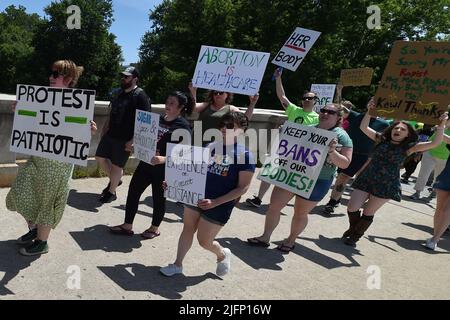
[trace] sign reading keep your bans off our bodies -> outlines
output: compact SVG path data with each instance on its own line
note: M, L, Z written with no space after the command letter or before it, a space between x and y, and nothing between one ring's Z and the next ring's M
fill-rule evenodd
M249 95L254 95L258 93L261 83L269 58L269 53L217 47L208 46L202 45L192 81L194 87L226 92Z
M371 114L396 119L419 121L428 124L438 124L440 115L448 110L450 102L450 42L420 41L416 42L396 41L393 47L380 84L375 95L376 108Z
M271 150L275 150L265 162L257 178L301 196L309 197L315 185L323 166L328 164L325 162L328 154L329 146L328 146L332 139L337 137L336 133L314 127L306 126L287 121L283 126L279 136L279 140L274 143Z
M90 122L93 118L95 102L95 90L49 87L25 85L18 84L16 91L16 97L17 103L15 111L13 129L11 137L10 151L25 154L32 155L68 163L86 166L89 152L91 137Z

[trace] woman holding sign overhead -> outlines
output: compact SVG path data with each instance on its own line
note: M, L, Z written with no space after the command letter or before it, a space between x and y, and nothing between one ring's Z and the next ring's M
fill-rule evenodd
M177 256L174 263L160 269L161 273L167 276L183 273L183 261L192 244L194 235L197 231L197 238L200 245L217 256L216 275L225 276L230 270L231 250L222 247L215 239L219 232L229 219L238 198L248 190L255 168L255 161L251 153L242 145L238 143L238 136L244 133L248 126L248 120L242 112L231 112L223 116L218 126L221 130L223 138L223 143L214 142L208 146L211 152L211 159L208 169L206 179L205 198L199 201L197 207L185 206L183 218L184 227L178 242Z
M329 145L328 155L317 180L312 192L308 198L296 195L294 207L294 215L292 218L290 235L276 248L284 253L288 253L294 249L296 240L299 234L306 228L308 221L308 215L313 208L322 200L329 190L338 166L343 169L347 167L351 161L352 157L352 142L349 136L340 126L343 119L343 110L340 104L328 104L320 110L318 128L330 131L337 134L337 139L332 139ZM281 210L292 197L290 192L277 187L272 193L271 202L266 215L263 234L258 237L250 238L247 240L250 245L264 247L269 247L270 243L270 237L280 221Z
M368 111L364 117L360 125L360 129L371 139L377 144L372 151L368 164L358 176L352 185L353 191L347 207L349 219L350 227L343 235L344 240L347 245L355 247L357 242L371 225L375 214L384 204L390 200L401 201L401 196L400 169L407 156L417 152L422 152L436 147L442 142L444 129L449 115L445 112L440 118L440 125L436 131L436 135L434 141L418 143L418 136L413 127L405 121L397 121L380 133L369 127L371 117ZM373 97L368 104L368 110L375 109L375 104ZM360 209L365 205L362 215Z
M65 207L69 191L69 181L72 175L74 165L54 160L32 156L24 167L19 170L17 177L6 198L6 205L9 210L18 212L25 218L28 224L29 231L17 240L18 244L23 245L19 252L27 256L43 254L49 251L47 242L51 229L56 227L61 220ZM49 77L50 87L67 88L74 87L83 71L83 67L78 66L71 60L60 60L53 63ZM92 135L97 129L95 122L91 121L90 128Z
M125 220L123 224L109 228L113 234L128 235L133 235L132 227L135 216L137 212L141 195L150 184L152 185L153 213L152 225L140 235L144 238L152 239L160 235L159 227L165 215L165 204L166 200L164 196L163 184L165 173L165 166L167 143L172 142L172 134L175 130L180 129L187 130L191 136L190 124L183 116L191 114L194 104L192 97L180 91L174 91L167 97L165 105L165 114L160 119L158 134L157 151L157 155L151 159L151 165L141 160L134 173L129 186L125 212Z

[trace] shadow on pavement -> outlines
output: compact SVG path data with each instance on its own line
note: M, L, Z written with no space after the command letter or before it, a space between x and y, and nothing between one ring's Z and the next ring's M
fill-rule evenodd
M325 205L320 205L315 207L314 207L310 214L316 214L326 218L335 218L345 216L347 215L343 213L337 213L335 212L331 214L325 212Z
M166 201L166 214L164 218L163 219L164 222L171 223L182 223L183 213L184 208L182 204L178 204L174 202L168 201ZM153 208L153 201L151 197L148 197L144 200L139 202L139 205L142 209L142 205L146 205L152 208ZM143 210L138 210L137 214L138 214L152 218L153 214L149 212L141 211ZM125 210L126 206L124 204L117 206L113 207L122 210L123 215L125 218ZM171 213L176 215L179 219L172 219L167 217L167 213ZM150 226L151 222L149 222Z
M92 212L96 213L100 211L96 208L100 208L103 204L99 201L100 195L95 193L79 192L75 189L71 189L68 196L67 205L82 211Z
M283 254L279 250L267 248L251 246L247 242L242 240L238 238L221 238L216 240L223 246L230 249L234 256L235 256L254 269L282 270L282 268L279 264L285 260Z
M111 266L98 266L98 269L101 271L119 286L126 291L146 291L159 296L169 299L179 299L183 298L181 293L187 290L188 287L194 286L208 279L220 280L221 279L212 273L208 273L201 276L185 276L181 274L170 277L166 277L159 272L160 266L145 266L141 264L134 263L130 264Z
M17 245L15 240L9 240L5 241L0 241L0 272L4 272L4 274L0 281L0 296L15 294L7 288L6 289L7 284L18 275L20 271L29 267L33 261L39 258L39 256L32 256L28 257L20 255L18 252L20 246Z
M84 229L84 231L73 231L69 233L83 251L96 250L102 250L108 252L117 252L128 253L135 249L142 247L141 241L145 240L138 234L131 236L115 235L110 232L108 226L102 225L96 225Z
M376 243L393 251L397 252L397 250L377 241L380 240L385 240L390 241L396 243L400 247L407 250L412 251L420 251L432 254L450 254L450 241L441 240L437 246L442 249L447 250L447 252L432 251L425 248L424 243L425 245L425 239L409 239L401 237L393 238L388 237L372 236L366 237L372 242Z

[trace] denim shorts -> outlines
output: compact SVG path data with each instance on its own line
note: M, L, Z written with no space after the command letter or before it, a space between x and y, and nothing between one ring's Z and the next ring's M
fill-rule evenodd
M224 226L228 221L231 215L231 213L234 207L234 203L231 204L227 203L214 208L206 210L201 209L201 208L185 204L184 207L191 209L199 213L202 218L214 224Z
M317 202L321 201L325 196L329 190L332 184L333 180L333 178L332 178L328 180L322 179L318 179L312 192L308 198L301 196L298 195L296 196L306 200Z
M448 160L444 169L436 179L435 184L434 182L433 188L445 191L450 192L450 160Z

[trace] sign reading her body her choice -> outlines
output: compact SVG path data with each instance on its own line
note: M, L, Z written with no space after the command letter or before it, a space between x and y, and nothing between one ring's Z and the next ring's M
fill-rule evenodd
M229 92L247 95L254 95L258 92L269 58L269 53L217 47L207 46L202 45L201 48L192 82L195 87L225 92Z
M145 162L150 164L152 158L156 155L156 151L158 139L159 120L160 116L159 114L149 112L140 110L136 110L135 126L134 133L133 145L134 151L134 156L138 159Z
M313 92L317 95L318 99L315 103L314 107L314 111L319 112L320 109L326 105L333 102L334 95L336 86L335 84L312 84L311 86L311 90L309 91Z
M309 197L315 185L317 179L324 164L327 157L329 148L328 145L332 139L338 136L334 133L329 131L308 126L305 126L291 122L285 122L280 133L279 140L272 147L273 152L266 160L258 176L259 179L287 190L301 196Z
M165 193L166 197L175 201L184 203L189 205L196 206L199 200L204 199L206 184L206 178L208 170L208 166L210 157L209 148L205 148L179 144L167 143L167 153L165 167L165 179L167 186Z
M385 70L382 79L375 96L376 108L372 114L392 118L418 121L428 124L438 124L440 115L448 109L450 98L449 92L450 86L450 42L442 42L422 41L418 42L396 41L393 47Z
M320 35L322 33L312 30L305 29L297 27L280 50L272 61L272 63L281 67L288 69L292 71L296 71L298 67L301 63L305 57Z
M345 69L341 70L340 79L339 83L344 86L369 86L371 83L373 75L373 68L357 68L355 69Z
M91 137L90 122L93 118L95 102L95 90L22 85L18 84L16 91L17 104L15 110L13 129L11 137L10 151L25 154L32 155L77 165L86 166L89 152Z

